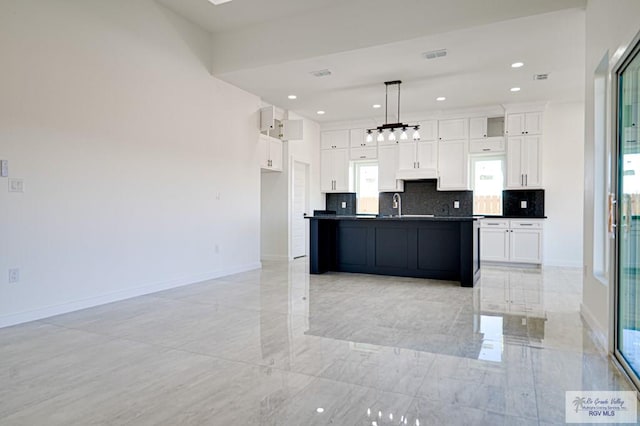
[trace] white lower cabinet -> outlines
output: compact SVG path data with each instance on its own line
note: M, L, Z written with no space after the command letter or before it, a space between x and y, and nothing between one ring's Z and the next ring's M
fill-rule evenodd
M480 254L481 261L487 261L521 263L542 264L542 249L543 227L542 219L481 219Z
M328 149L326 150L321 150L321 192L347 192L349 183L348 175L349 169L349 156L348 149Z

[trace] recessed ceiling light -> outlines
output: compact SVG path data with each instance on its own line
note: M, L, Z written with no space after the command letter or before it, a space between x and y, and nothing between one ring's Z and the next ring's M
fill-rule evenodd
M525 64L522 62L514 62L516 63L512 63L511 66L513 68L519 68L523 66Z
M513 87L509 90L512 92L518 92L522 89L519 87Z
M322 413L324 412L324 408L320 407L319 407L316 409L317 413Z
M381 105L380 104L375 104L371 106L375 109L377 109L381 108Z
M293 100L297 99L297 96L295 95L288 95L288 99Z
M231 1L233 0L209 0L209 2L215 5L220 5Z
M317 113L319 115L324 115L325 113L326 112L322 110L318 110Z
M438 97L435 99L438 101L445 101L446 99L446 97L442 96Z

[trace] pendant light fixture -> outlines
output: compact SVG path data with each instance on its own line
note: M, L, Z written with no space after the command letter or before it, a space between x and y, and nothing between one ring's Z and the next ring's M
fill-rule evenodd
M372 132L377 130L378 134L376 141L381 142L385 141L384 134L385 130L389 131L388 141L396 141L396 136L395 131L401 129L400 140L408 140L407 130L409 127L413 128L413 140L420 140L419 125L415 124L405 124L400 121L400 86L402 82L399 80L385 82L385 123L375 128L367 129L367 142L371 142L373 139ZM389 86L397 86L397 122L393 123L388 123L389 106Z

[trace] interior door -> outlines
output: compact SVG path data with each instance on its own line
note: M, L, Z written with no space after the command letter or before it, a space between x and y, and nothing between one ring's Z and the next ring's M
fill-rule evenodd
M640 373L640 193L640 147L638 139L638 128L640 124L640 66L639 43L623 63L616 74L618 86L617 113L617 150L616 177L618 206L616 235L617 239L616 266L616 355L631 377L639 384L638 377Z
M307 224L304 218L307 207L307 166L299 162L294 162L293 188L292 231L292 256L295 258L306 256L307 241L306 234Z

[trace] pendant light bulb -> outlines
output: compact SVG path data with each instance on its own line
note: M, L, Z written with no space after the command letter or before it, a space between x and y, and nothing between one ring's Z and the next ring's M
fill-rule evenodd
M382 142L384 141L384 137L382 132L380 129L378 133L377 140L378 142Z
M366 142L369 143L373 142L373 138L372 134L370 130L367 131Z
M403 127L402 132L400 136L400 140L407 140L408 138L408 136L406 130L407 130L406 127Z
M396 139L395 133L393 128L392 130L391 128L388 139L390 141L395 141Z
M420 135L418 131L419 127L417 126L414 127L413 140L417 140L416 141L420 139Z

